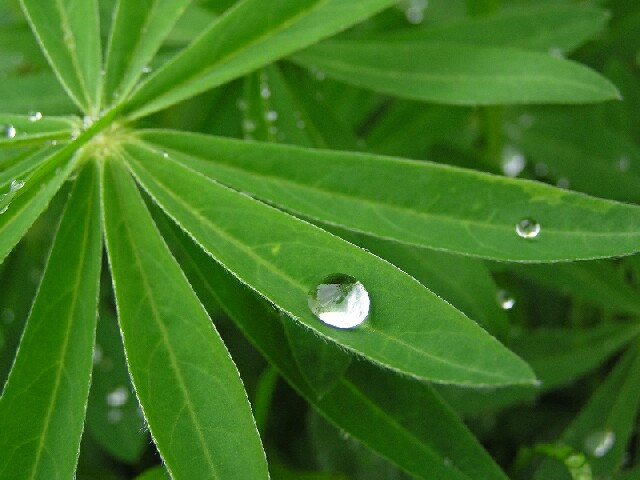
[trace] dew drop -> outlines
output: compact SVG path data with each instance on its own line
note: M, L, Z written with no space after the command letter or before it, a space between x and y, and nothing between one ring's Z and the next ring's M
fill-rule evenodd
M624 172L628 171L630 166L630 158L625 155L621 155L617 160L615 164L616 167L619 171Z
M247 104L245 100L241 98L237 100L236 105L239 111L245 111L247 108Z
M567 189L570 187L570 181L566 177L562 177L558 179L556 183L556 186L560 188Z
M522 172L526 165L526 158L522 152L511 146L505 146L502 153L502 170L505 175L511 177L515 177Z
M22 180L15 180L15 179L11 181L10 186L10 192L15 192L19 190L24 186L25 182Z
M278 117L278 113L276 111L270 110L265 113L265 118L268 122L272 122L276 121Z
M566 58L562 49L558 47L551 47L548 51L549 55L558 58Z
M107 420L110 424L114 424L118 423L122 420L123 416L123 412L120 409L116 408L111 408L107 413Z
M164 151L162 154L163 158L169 158L169 156L168 152Z
M0 209L0 215L6 213L8 209L8 205L5 206Z
M324 81L326 77L326 75L324 71L322 70L318 70L315 72L315 76L316 80L320 81Z
M32 122L36 122L42 119L43 117L42 113L38 111L39 112L31 112L28 116L28 120Z
M522 113L518 118L518 122L520 126L526 129L527 129L533 126L535 120L533 116L529 113Z
M346 329L353 328L363 323L368 316L370 308L369 294L362 283L353 277L345 274L332 274L325 278L308 293L308 305L313 314L324 323L337 328Z
M142 73L145 74L151 73L152 72L152 68L150 66L146 65L142 68Z
M263 99L267 99L271 97L271 91L268 85L264 84L262 86L261 85L260 94Z
M56 141L58 140L51 140L49 143L51 144L49 145L56 146L58 142Z
M304 120L300 119L301 120L297 120L296 125L299 129L304 129L306 124Z
M444 457L443 462L445 466L451 466L453 462L452 461L450 458L446 457Z
M109 406L115 407L119 407L123 405L127 402L129 394L127 388L123 386L119 386L107 394L107 402Z
M515 306L516 300L508 291L502 289L498 291L496 296L498 303L502 309L506 310L510 310Z
M255 131L256 127L256 125L253 120L249 119L245 119L242 126L244 131L249 133Z
M516 231L519 236L523 238L530 239L536 238L539 234L541 229L540 224L534 220L530 218L525 218L516 224Z
M417 25L421 23L424 19L424 11L428 5L428 0L410 0L405 11L405 15L409 23Z
M602 431L597 431L593 432L586 437L584 443L584 447L587 452L596 457L602 457L610 451L615 442L615 433L610 430L604 430Z
M12 125L7 125L5 130L5 134L7 138L12 139L17 135L17 131L15 127Z

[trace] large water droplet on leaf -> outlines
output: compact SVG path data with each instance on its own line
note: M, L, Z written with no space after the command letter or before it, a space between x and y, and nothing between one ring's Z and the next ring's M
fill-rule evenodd
M596 457L602 457L610 451L615 442L615 433L610 430L605 430L603 431L597 431L593 432L586 437L584 444L585 449L592 455Z
M123 386L120 386L115 388L115 389L108 393L107 398L107 402L109 406L115 407L119 407L123 405L127 402L129 394L127 388Z
M363 323L369 314L370 306L369 294L362 283L353 277L345 274L333 274L328 276L308 293L308 305L314 315L324 323L337 328L346 329L353 328Z
M516 231L519 236L523 238L530 239L536 238L539 234L541 229L540 224L536 221L530 218L525 218L516 224Z
M509 310L513 308L516 302L514 297L506 290L499 290L497 293L497 301L501 308L505 310Z

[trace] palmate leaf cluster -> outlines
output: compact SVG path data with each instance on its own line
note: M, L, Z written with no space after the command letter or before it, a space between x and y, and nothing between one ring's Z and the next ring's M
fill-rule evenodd
M219 479L359 478L482 479L639 478L636 413L640 400L639 327L640 247L640 81L638 75L640 7L614 0L595 6L571 3L389 0L115 0L0 1L0 165L0 371L0 479L132 478ZM338 273L354 277L366 287L372 303L363 325L346 331L323 324L308 308L308 294L326 276ZM307 406L305 427L290 426Z

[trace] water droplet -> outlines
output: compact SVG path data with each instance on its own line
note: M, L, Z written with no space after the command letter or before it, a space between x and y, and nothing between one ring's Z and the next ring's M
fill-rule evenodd
M631 161L629 157L625 155L621 155L618 159L615 164L616 167L619 171L624 172L628 171L630 166Z
M513 308L516 302L515 298L507 291L502 289L498 291L496 296L498 303L503 310L509 310Z
M38 111L39 112L31 112L28 116L28 120L32 122L36 122L42 119L43 117L42 113Z
M12 125L7 125L5 130L5 134L7 138L12 139L17 135L17 131L15 127Z
M10 192L15 192L23 187L25 183L25 181L21 180L15 180L15 179L11 181L10 186Z
M8 325L12 323L15 319L15 312L10 308L5 308L0 315L0 319L1 318L3 323Z
M102 361L103 357L103 351L102 347L98 344L96 344L93 353L92 357L93 363L94 365L98 364Z
M241 98L237 100L236 104L237 108L241 111L245 111L247 108L247 104L245 100Z
M82 122L83 124L83 128L86 130L91 127L96 120L96 118L94 116L90 115L85 115Z
M147 74L151 72L152 72L152 68L150 66L146 65L142 68L142 72L143 74Z
M536 238L539 235L541 228L540 224L534 220L530 218L525 218L516 224L516 231L519 236L523 238L530 239Z
M526 158L522 152L511 146L505 146L502 153L502 170L505 175L511 177L515 177L522 172L526 165Z
M245 119L243 122L242 126L244 131L249 133L255 131L256 127L256 125L253 120L249 119Z
M58 140L51 140L49 143L51 144L49 145L56 146L58 142L56 141Z
M587 436L584 442L584 447L587 452L596 457L602 457L610 451L615 442L615 433L610 430L599 431L593 432Z
M316 79L316 80L321 81L325 80L326 76L325 72L322 70L317 70L314 75Z
M276 121L278 117L278 113L276 111L270 110L265 113L265 118L268 122L272 122Z
M119 407L123 405L127 402L129 394L127 388L123 386L119 386L112 391L108 393L107 398L107 402L109 406L115 407Z
M164 151L162 154L163 158L169 158L169 156L168 152Z
M558 179L556 183L556 186L560 188L567 189L570 187L570 181L566 177L562 177Z
M264 84L262 86L261 85L260 94L263 99L267 99L271 97L271 91L268 85Z
M343 329L353 328L363 323L368 316L370 307L369 295L363 284L352 276L341 274L332 274L327 277L308 293L308 305L314 315L326 324Z
M446 457L444 457L443 460L444 465L447 466L451 466L453 462L452 461L450 458Z
M534 119L533 115L532 115L528 113L522 113L518 118L518 122L520 126L526 129L527 129L533 126L535 120Z
M562 49L558 47L551 47L548 51L549 55L558 58L566 58Z
M7 212L9 206L7 205L5 206L0 209L0 215L5 213L6 212Z
M108 410L107 417L107 419L110 424L114 424L118 423L122 420L123 416L123 412L119 409L115 408Z
M73 127L70 133L70 136L71 140L74 140L78 138L80 134L81 133L79 128L75 127Z
M306 124L304 120L300 119L301 120L297 120L296 125L299 129L304 129Z
M410 0L405 11L405 15L409 23L414 24L420 24L424 19L424 11L428 5L428 0Z
M535 173L536 176L540 178L546 177L549 173L549 169L547 165L545 163L541 162L537 162L534 167Z

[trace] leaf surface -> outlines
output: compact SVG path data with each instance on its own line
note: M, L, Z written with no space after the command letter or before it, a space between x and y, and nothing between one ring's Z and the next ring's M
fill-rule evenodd
M614 85L596 72L576 63L536 52L507 48L478 46L441 42L409 42L400 44L377 41L327 41L308 48L292 57L294 61L305 66L319 68L328 76L345 83L404 98L454 105L477 105L551 103L571 104L596 102L619 98L619 93Z
M102 196L106 237L121 330L130 373L153 438L171 475L177 478L248 479L268 479L266 462L246 395L235 366L209 318L159 234L132 179L118 159L105 161L103 175Z
M142 75L147 73L148 65L177 21L192 0L119 0L116 7L114 21L109 41L105 72L104 99L106 105L110 105L119 98L126 98Z
M221 183L310 218L363 233L404 243L462 254L504 260L538 262L596 258L634 253L640 249L640 207L593 198L534 182L497 176L438 164L356 153L334 152L270 144L244 142L208 136L164 131L145 131L140 137L167 152L177 161ZM520 238L515 226L524 219L534 219L542 228L537 238Z
M54 71L67 92L77 106L87 114L96 115L100 110L100 96L102 60L98 8L98 0L53 0L45 2L38 0L21 0L21 5L42 48Z
M14 365L0 401L0 447L3 453L0 459L0 477L5 478L27 478L68 479L74 477L83 427L91 374L91 354L94 343L102 240L100 229L99 201L96 169L90 164L80 173L62 219L36 299L30 314Z
M286 0L273 0L267 3L262 0L242 0L228 10L190 45L166 65L148 79L134 94L126 108L135 118L159 110L229 81L355 24L393 4L393 0L300 0L293 2Z
M0 114L0 148L11 146L20 146L34 143L41 144L46 141L69 140L73 129L80 127L79 122L74 117L45 117L39 112L34 112L27 116L4 114Z
M139 181L161 207L207 251L253 289L314 331L378 363L414 376L437 381L475 385L501 385L515 383L533 383L534 379L526 365L460 312L436 296L412 278L386 262L322 230L229 189L183 166L147 145L127 145L128 162ZM307 295L325 276L343 272L358 279L367 289L372 300L371 316L355 330L339 330L320 322L309 310Z

